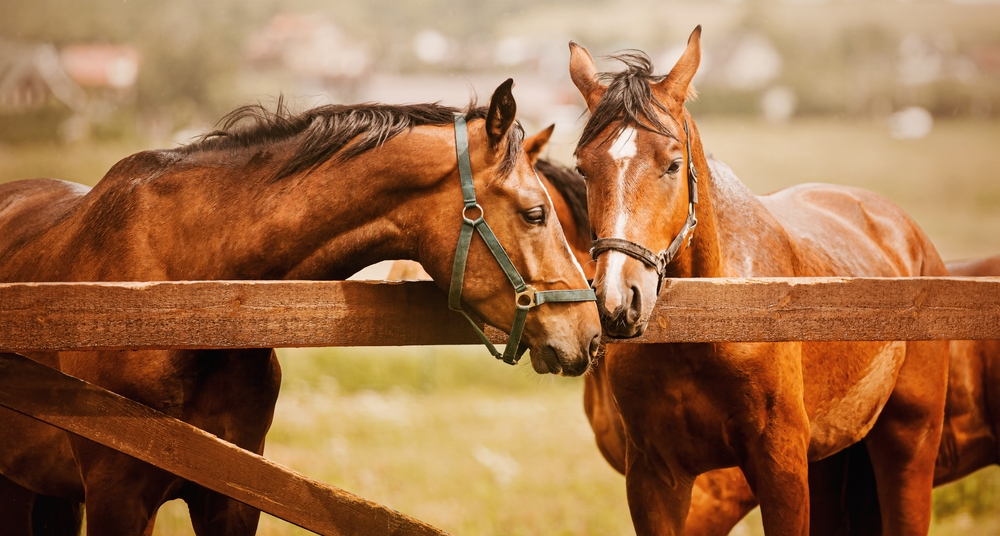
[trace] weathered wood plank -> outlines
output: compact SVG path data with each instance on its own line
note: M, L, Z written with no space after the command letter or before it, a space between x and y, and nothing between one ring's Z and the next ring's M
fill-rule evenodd
M784 278L762 279L673 279L666 282L645 333L633 342L724 342L875 340L993 339L1000 339L1000 278L949 278Z
M0 350L16 351L69 349L294 347L299 346L386 346L436 344L477 344L477 340L463 318L447 310L444 293L430 282L389 283L293 281L289 282L213 282L0 284ZM786 278L778 279L668 279L645 334L633 342L699 342L722 341L1000 339L1000 278ZM492 339L501 343L504 334L491 329Z
M293 281L202 281L192 282L110 283L32 283L0 284L0 350L17 351L78 349L169 348L225 348L347 346L388 346L442 344L480 344L464 317L447 309L445 294L430 282L397 283ZM493 339L506 340L503 332L489 330Z
M0 404L6 407L125 453L319 534L340 535L440 535L445 533L420 521L337 488L323 484L222 440L195 427L101 388L72 377L16 354L0 353Z

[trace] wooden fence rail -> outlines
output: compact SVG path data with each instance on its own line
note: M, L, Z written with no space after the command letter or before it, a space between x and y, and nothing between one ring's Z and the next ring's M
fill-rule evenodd
M221 281L213 282L105 283L0 283L0 351L23 351L146 348L222 348L474 344L478 341L463 319L447 309L445 295L431 282L392 283L288 281L263 282ZM779 278L773 279L680 279L667 281L645 334L630 342L699 342L726 341L1000 339L1000 278ZM490 336L499 343L506 337L493 329Z

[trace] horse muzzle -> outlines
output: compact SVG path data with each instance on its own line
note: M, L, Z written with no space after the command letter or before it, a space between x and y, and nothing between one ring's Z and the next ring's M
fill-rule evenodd
M579 376L586 372L592 362L596 357L599 350L601 339L601 332L595 323L591 329L584 329L575 337L567 338L564 344L560 341L552 340L538 347L532 347L531 356L532 367L537 373L544 374L550 373L566 376Z
M606 277L604 262L599 262L597 276L594 283L598 309L604 333L613 338L632 338L640 335L645 331L650 313L655 303L657 285L659 278L657 272L630 258L625 258L621 265L622 270L619 277ZM606 255L612 257L623 254L616 252ZM623 259L616 259L619 263Z

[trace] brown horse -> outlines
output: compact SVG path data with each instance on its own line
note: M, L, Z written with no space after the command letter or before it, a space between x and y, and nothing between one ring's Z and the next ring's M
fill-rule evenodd
M863 439L870 454L885 531L890 534L923 534L928 530L934 466L941 431L948 370L947 342L814 343L608 344L603 358L608 388L623 422L626 491L634 525L639 534L683 534L695 476L720 467L739 467L759 499L765 530L770 534L807 534L810 521L809 487L808 462L825 459ZM588 180L588 198L597 267L594 283L605 332L618 338L640 334L650 320L662 277L838 276L897 276L946 275L945 268L931 242L907 215L883 197L856 188L822 185L799 186L764 197L754 196L724 164L706 159L696 125L684 107L700 58L700 26L692 35L682 56L667 76L654 76L648 57L638 52L619 55L627 70L599 77L587 50L571 43L570 74L592 112L577 148L577 165Z
M726 536L743 517L759 504L739 467L717 469L701 474L695 480L692 490L691 504L686 524L687 534L694 536ZM580 174L566 167L540 159L534 166L548 191L573 253L580 259L588 280L593 278L597 265L590 258L590 236L586 197L586 182ZM620 473L625 474L625 440L624 427L611 395L607 374L599 358L592 365L585 376L584 407L599 449L608 463ZM430 279L422 271L419 265L410 261L397 261L390 272L388 279ZM871 519L872 508L862 511L868 515L862 519L879 527L879 519ZM836 506L853 497L844 497L831 500ZM851 520L845 510L846 528ZM828 514L820 520L831 519ZM873 512L877 515L877 503ZM854 502L862 503L863 499Z
M221 130L184 149L138 153L120 162L92 189L54 180L40 179L0 185L0 281L113 281L247 279L338 279L382 259L407 258L420 261L443 289L449 286L463 215L463 197L456 148L458 110L438 105L391 106L387 105L325 106L294 116L279 106L277 114L252 106L232 113ZM165 500L185 499L197 534L253 534L260 512L129 457L3 409L0 413L0 494L5 533L31 534L31 505L63 500L64 513L85 500L89 535L134 535L151 531L156 510ZM35 354L32 358L177 417L251 451L261 453L278 391L280 372L273 350L70 352ZM466 109L470 160L481 210L525 282L539 289L586 289L585 277L551 215L552 207L524 152L509 79L496 90L488 108ZM588 303L544 304L530 312L524 332L535 371L576 375L585 372L600 339L597 309ZM501 329L510 330L516 300L507 277L481 239L472 240L462 300L471 311Z
M938 452L934 477L934 486L953 482L981 468L1000 463L1000 443L996 440L1000 433L1000 379L1000 340L950 341L949 380L942 437ZM836 526L841 534L881 534L881 527L877 496L870 475L870 461L862 443L845 450L823 467L822 472L829 478L841 479L842 493L822 498L828 521L840 516ZM725 536L758 502L738 467L715 470L699 476L688 519L689 533L707 536ZM949 274L955 276L1000 276L1000 255L988 258L950 262L946 264Z

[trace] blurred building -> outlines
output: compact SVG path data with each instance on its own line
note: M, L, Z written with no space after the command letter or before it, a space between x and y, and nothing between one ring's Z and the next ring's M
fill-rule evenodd
M63 48L60 53L60 61L68 76L81 87L104 89L119 92L126 92L135 86L139 72L140 54L136 48L128 45L84 44L73 44Z
M254 32L247 38L244 48L245 61L253 76L276 76L289 75L298 92L319 94L332 93L335 99L348 97L352 94L356 82L370 70L371 60L367 45L344 32L340 27L321 14L281 13L271 18L260 30Z
M4 42L0 42L0 112L11 114L24 113L41 108L54 98L77 113L82 113L86 111L89 98L79 85L68 75L61 62L56 48L52 45L32 45Z
M133 46L77 44L66 46L61 52L52 44L29 44L0 42L0 114L6 116L3 137L11 139L45 137L57 134L68 140L80 139L88 134L92 123L105 120L122 104L134 100L139 66L139 53Z

